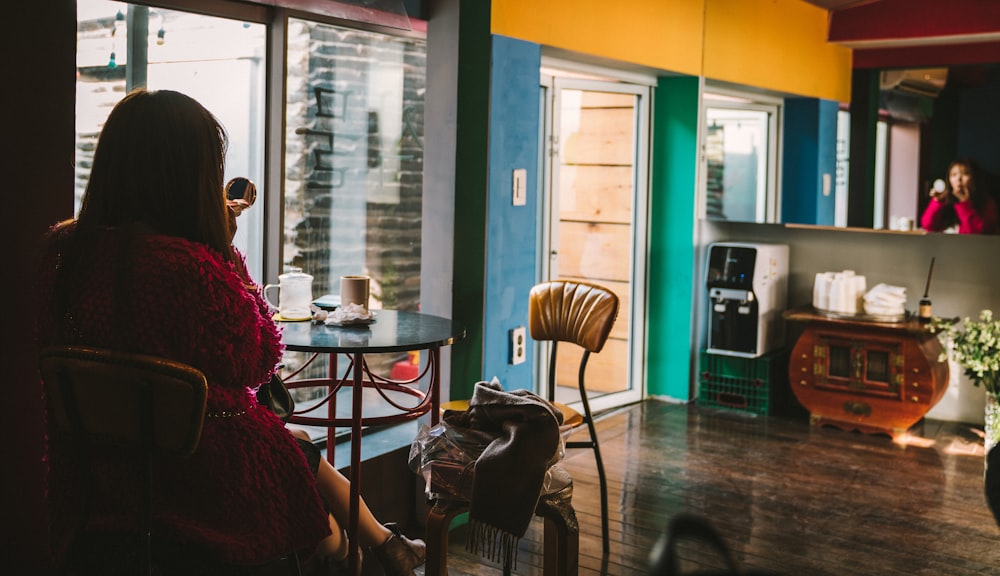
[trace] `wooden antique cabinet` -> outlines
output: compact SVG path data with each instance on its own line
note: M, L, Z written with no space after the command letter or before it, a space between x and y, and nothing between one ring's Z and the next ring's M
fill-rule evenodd
M885 433L896 439L921 420L943 395L948 383L948 363L938 361L942 348L937 337L927 331L926 326L915 320L896 322L881 322L839 317L826 317L809 306L785 311L785 319L807 323L791 353L789 363L789 383L797 399L810 413L810 423L815 426L829 424L845 430L856 430L866 433Z

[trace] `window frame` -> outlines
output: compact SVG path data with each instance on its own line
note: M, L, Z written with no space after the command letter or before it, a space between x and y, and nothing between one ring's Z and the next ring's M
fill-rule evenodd
M780 96L738 89L721 83L706 81L701 92L699 143L699 169L698 185L699 197L697 210L699 220L705 220L707 216L707 166L706 141L708 126L708 108L720 108L768 113L767 129L768 133L766 145L766 181L764 195L764 206L755 206L755 223L781 223L781 158L784 99ZM710 95L717 95L723 98L718 100L711 99Z
M410 17L411 29L406 30L390 25L345 19L337 16L337 12L322 4L311 0L249 0L240 2L232 0L124 0L128 3L211 16L242 20L265 25L267 30L265 62L265 103L263 171L264 188L272 192L261 199L261 207L264 211L262 275L258 280L261 284L276 282L283 269L282 249L283 245L285 148L284 135L286 127L285 108L287 67L286 62L287 34L289 19L294 18L396 36L427 40L426 22Z
M283 273L286 136L287 122L286 118L288 38L289 23L292 18L328 25L396 37L427 41L426 22L411 18L412 29L404 30L394 26L348 20L331 15L323 10L323 6L311 0L272 0L268 2L225 0L115 0L121 3L257 24L265 26L264 69L263 78L264 86L262 139L262 189L268 191L258 198L257 206L263 211L261 242L261 276L254 279L262 285L277 282L279 274ZM447 391L450 378L443 372L439 384L443 392ZM445 349L441 355L442 364L447 364L451 356ZM424 284L421 280L421 303L423 303ZM422 257L420 276L424 275L423 262L427 259Z

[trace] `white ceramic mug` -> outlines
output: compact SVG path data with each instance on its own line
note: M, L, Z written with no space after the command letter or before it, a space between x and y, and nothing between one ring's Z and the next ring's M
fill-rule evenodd
M312 318L311 306L312 302L312 286L313 276L302 272L301 269L291 268L289 273L279 275L279 284L266 284L263 291L265 298L271 306L277 308L281 320L307 320ZM278 288L278 302L276 306L267 295L270 288Z
M367 312L369 309L370 279L368 276L356 275L342 276L340 281L341 285L340 301L342 306L350 304L360 304Z

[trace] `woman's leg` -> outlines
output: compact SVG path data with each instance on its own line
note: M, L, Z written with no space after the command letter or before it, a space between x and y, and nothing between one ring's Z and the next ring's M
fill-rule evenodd
M336 523L345 528L349 525L350 497L350 481L339 472L325 459L321 458L317 475L317 485L321 494L326 500L331 508ZM367 547L378 546L387 540L393 533L375 518L362 498L359 502L359 516L358 533L360 544Z
M328 514L328 520L331 531L331 535L321 541L317 546L316 553L321 556L329 556L339 560L346 558L348 554L347 537L345 529L346 523L340 524L333 514ZM307 432L301 429L285 428L295 437L306 442L313 442ZM323 497L332 502L327 494L323 493ZM318 459L321 464L326 461L320 456ZM317 487L319 488L318 472L317 470Z
M320 541L316 548L316 553L322 556L329 556L339 560L346 558L348 554L347 537L346 533L331 513L328 518L331 531L331 535Z
M394 524L383 525L373 515L364 500L359 499L358 543L372 552L384 569L387 576L414 576L414 568L425 563L426 547L422 540L411 540L405 537ZM320 457L316 474L317 488L331 509L330 521L333 534L320 544L320 552L341 561L348 555L347 539L343 529L349 524L350 502L350 481L336 470L326 459ZM292 434L308 442L308 435L302 430L292 430Z

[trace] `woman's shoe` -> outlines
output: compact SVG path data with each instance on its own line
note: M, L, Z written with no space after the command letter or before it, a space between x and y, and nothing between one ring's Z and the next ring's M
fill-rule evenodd
M342 559L337 559L327 555L315 554L304 562L301 568L301 572L302 576L349 576L351 573L349 567L349 556Z
M412 540L403 535L396 523L388 523L384 526L391 531L392 535L380 545L371 549L371 551L381 564L387 576L414 576L414 568L424 564L426 556L426 546L423 540Z

